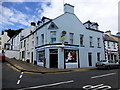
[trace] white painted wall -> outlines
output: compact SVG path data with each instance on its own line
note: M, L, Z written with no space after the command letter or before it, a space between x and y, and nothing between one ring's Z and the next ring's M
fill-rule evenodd
M19 59L19 51L7 50L5 50L5 56L9 58L13 58L16 57L14 58Z

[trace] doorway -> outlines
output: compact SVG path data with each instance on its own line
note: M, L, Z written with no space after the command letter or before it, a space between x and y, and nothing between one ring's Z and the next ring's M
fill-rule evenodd
M31 63L33 63L33 52L31 52Z
M56 49L50 49L49 53L50 51L50 68L58 68L58 50Z

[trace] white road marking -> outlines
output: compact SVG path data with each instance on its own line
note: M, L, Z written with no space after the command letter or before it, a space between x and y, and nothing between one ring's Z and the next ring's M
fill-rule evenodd
M108 76L116 74L117 73L110 73L108 74L107 74L96 76L91 77L92 79L97 78Z
M22 71L20 76L19 77L19 81L18 79L17 84L21 83L20 82L21 77L22 79L23 73Z
M21 74L19 78L22 78L22 76Z
M90 85L83 86L83 89L88 90L106 90L111 88L112 87L107 85L101 84L97 85L94 86Z
M20 73L23 74L23 72Z
M74 82L74 80L70 80L72 81L67 81L61 82L50 84L38 86L25 88L19 89L17 90L21 90L32 89L44 87L53 86L57 85L70 83Z
M20 82L20 80L18 80L17 83L18 85Z

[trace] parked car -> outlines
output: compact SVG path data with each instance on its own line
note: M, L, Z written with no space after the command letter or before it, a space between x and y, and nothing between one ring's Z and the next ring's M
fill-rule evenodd
M111 60L101 60L96 63L96 67L99 69L102 68L100 69L104 68L108 69L115 68L120 68L120 64L118 63L116 63Z
M5 61L5 57L4 53L0 53L0 61L4 62Z

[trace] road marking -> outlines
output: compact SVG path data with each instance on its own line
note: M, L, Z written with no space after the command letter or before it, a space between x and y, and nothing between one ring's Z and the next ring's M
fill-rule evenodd
M60 82L51 84L50 84L38 86L25 88L21 89L17 89L20 90L32 89L39 88L46 87L59 85L62 84L73 83L75 81L73 80L69 81Z
M90 77L93 79L103 77L113 75L117 73L108 73L110 74L106 74L97 76Z
M17 84L20 84L20 79L22 78L23 74L23 73L22 71L19 77L19 81L18 79Z
M22 78L22 76L21 74L19 78Z
M17 83L18 85L20 82L20 80L18 80Z
M88 90L106 90L111 88L112 87L107 85L101 84L97 85L94 86L90 85L83 86L83 89Z

